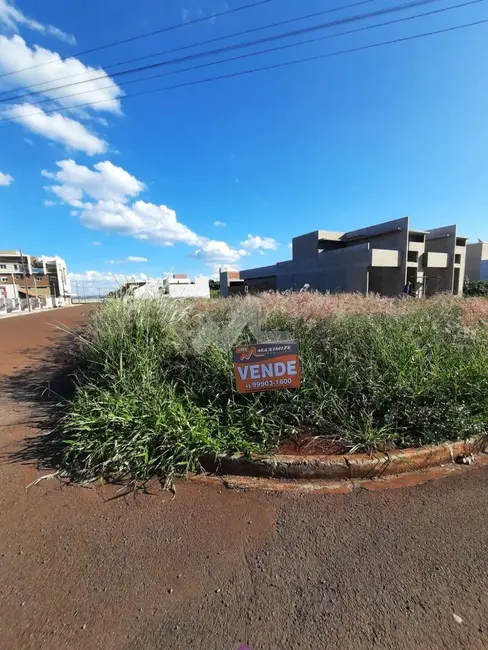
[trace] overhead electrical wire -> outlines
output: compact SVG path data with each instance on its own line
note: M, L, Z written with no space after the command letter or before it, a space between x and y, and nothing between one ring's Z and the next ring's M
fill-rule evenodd
M297 30L269 36L242 43L233 44L222 48L192 54L147 65L116 72L111 75L111 79L124 75L137 73L169 65L224 53L244 48L293 37L346 24L418 7L434 3L441 0L413 0L409 2L362 14L358 14L328 22L301 28ZM61 85L35 92L40 94L99 80L104 80L108 77L104 74L88 80L84 80ZM21 95L0 99L0 103L15 101L37 93L28 92ZM480 2L485 0L475 0Z
M192 48L210 44L264 30L269 29L331 13L356 7L361 5L368 4L377 0L359 0L361 1L313 13L278 22L268 24L218 37L184 45L168 50L164 50L118 62L103 66L104 71L111 68L165 55ZM37 87L43 85L49 84L85 75L87 73L83 72L69 75L52 80L43 81L25 86L0 92L0 96L5 94L19 92ZM38 92L44 92L51 89L47 88ZM93 79L83 79L85 83Z
M32 69L45 66L54 63L58 63L70 58L83 56L87 54L143 39L155 35L175 30L180 28L185 27L215 18L228 15L259 6L272 2L274 0L259 0L250 4L216 13L211 16L202 16L196 19L174 25L124 39L105 44L56 59L6 73L0 75L0 78L12 75Z
M419 34L390 40L372 44L337 51L270 65L208 78L196 80L159 88L142 91L126 95L124 99L135 97L148 95L169 90L197 85L252 74L259 72L287 67L293 65L315 61L351 53L362 51L399 43L451 32L488 23L488 18L481 20L475 21L447 28L426 32ZM70 107L54 109L49 111L43 111L21 116L23 118L29 117L34 115L58 113L63 111L106 103L108 100L99 100L76 105ZM0 119L0 122L9 121L18 119L18 117Z
M467 2L411 16L399 18L394 20L385 22L327 35L307 40L258 51L216 61L209 62L195 66L170 71L138 79L130 80L120 85L123 87L135 83L140 83L165 76L191 71L255 56L269 53L346 35L408 21L453 10L482 2L486 0L468 0ZM65 99L103 90L112 87L109 85L93 89L65 95L55 98L55 101ZM44 103L54 101L50 98L46 98L37 102L29 102L29 106L36 106Z

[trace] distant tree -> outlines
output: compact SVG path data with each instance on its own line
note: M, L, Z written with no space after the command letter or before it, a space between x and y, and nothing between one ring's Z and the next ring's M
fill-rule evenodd
M220 290L220 282L212 279L211 280L210 278L209 283L210 290Z

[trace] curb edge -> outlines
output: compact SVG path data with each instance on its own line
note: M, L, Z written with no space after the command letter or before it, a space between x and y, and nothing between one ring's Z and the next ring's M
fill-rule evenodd
M303 456L297 455L254 455L248 458L240 454L201 457L200 461L204 470L211 473L244 476L291 479L351 479L355 478L368 479L426 469L448 463L454 463L459 456L488 452L488 436L482 436L459 441L408 449L370 454L326 455Z

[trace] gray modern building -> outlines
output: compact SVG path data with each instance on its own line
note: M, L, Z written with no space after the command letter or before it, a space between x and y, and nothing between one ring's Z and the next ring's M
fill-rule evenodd
M432 229L427 233L426 246L427 256L425 272L426 276L426 294L431 295L435 293L444 292L461 295L463 290L466 260L467 238L459 235L456 224L445 227Z
M480 280L488 280L488 243L486 242L479 241L476 243L468 244L466 252L466 268L465 272L467 277L471 280L475 281Z
M292 260L281 262L268 266L230 273L222 272L220 287L222 296L246 291L285 290L299 290L307 284L312 291L376 293L388 296L400 295L407 282L411 283L413 293L419 297L439 292L462 293L466 250L466 238L458 236L456 225L428 231L412 230L407 217L399 219L348 232L336 232L319 230L296 237L292 240Z

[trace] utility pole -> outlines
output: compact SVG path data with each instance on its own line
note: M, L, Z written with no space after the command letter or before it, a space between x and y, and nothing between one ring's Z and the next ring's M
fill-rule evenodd
M33 278L35 290L36 298L38 304L38 308L39 306L42 310L42 306L39 300L39 296L38 291L36 278L34 273L33 275Z
M29 312L32 312L27 282L27 278L25 270L25 267L23 259L22 249L20 247L20 253L22 269L23 276L26 295L27 296L28 308Z
M18 295L19 297L17 286L15 280L15 273L13 270L12 274L13 290L14 300L18 299Z
M75 281L76 286L77 304L80 304L80 300L79 287L78 281Z

